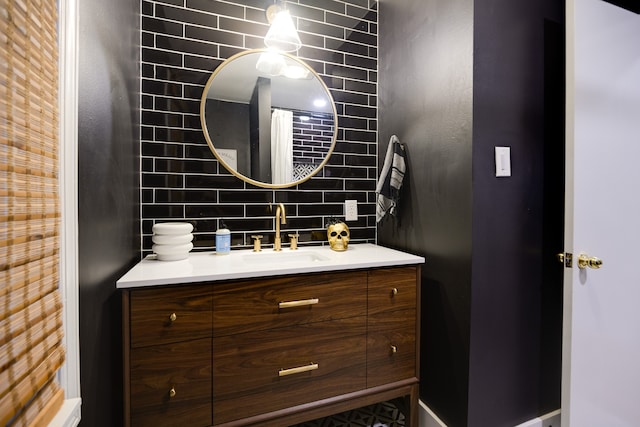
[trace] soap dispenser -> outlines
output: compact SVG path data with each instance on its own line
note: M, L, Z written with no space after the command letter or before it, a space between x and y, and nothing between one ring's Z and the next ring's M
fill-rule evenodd
M226 255L230 253L230 231L222 220L220 223L220 228L216 230L216 239L215 237L216 245L216 255Z

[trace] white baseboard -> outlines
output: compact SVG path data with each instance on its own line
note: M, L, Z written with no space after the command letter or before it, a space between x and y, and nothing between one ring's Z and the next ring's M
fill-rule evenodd
M560 427L560 416L561 412L559 409L542 416L518 425L517 427ZM419 401L420 408L419 417L419 427L448 427L421 401Z
M515 427L560 427L560 418L561 410L559 409L549 413L542 416L526 422L521 424Z
M75 427L79 424L81 417L81 398L74 398L72 399L66 399L58 413L49 424L48 427Z
M419 427L448 427L421 401L419 401L420 410L419 415Z

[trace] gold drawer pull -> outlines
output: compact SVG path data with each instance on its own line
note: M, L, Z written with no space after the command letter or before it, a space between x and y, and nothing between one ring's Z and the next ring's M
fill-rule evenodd
M176 396L176 392L175 387L172 387L169 392L169 397L172 398Z
M176 313L175 312L173 313L169 316L169 320L172 322L176 321L177 317Z
M279 308L282 309L296 307L311 305L318 304L320 299L316 298L312 299L302 300L292 301L280 302L279 304Z
M292 368L288 369L281 369L279 372L279 376L281 377L289 375L307 372L314 370L317 370L320 366L316 363L311 363L311 364L299 367Z
M392 296L394 296L398 294L398 289L396 288L392 288L392 292L391 290Z
M397 350L397 346L393 345L390 346L391 349L391 353L395 353L393 354L397 353L398 349Z

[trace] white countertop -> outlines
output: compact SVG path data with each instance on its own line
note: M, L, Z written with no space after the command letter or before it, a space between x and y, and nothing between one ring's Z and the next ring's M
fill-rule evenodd
M250 250L233 250L227 255L218 255L214 252L198 252L190 253L188 258L180 261L157 261L154 255L149 255L130 270L116 282L118 288L129 288L159 285L212 281L319 272L393 266L421 264L425 262L425 258L372 244L351 244L345 252L332 251L328 246L316 247L302 247L294 251L284 247L281 252L275 252L269 247L257 253Z

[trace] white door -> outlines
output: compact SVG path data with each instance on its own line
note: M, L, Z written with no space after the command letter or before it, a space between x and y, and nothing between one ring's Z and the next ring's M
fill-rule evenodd
M574 254L574 267L565 269L565 299L563 353L562 427L640 427L640 16L600 0L567 0L567 190L565 250ZM579 269L576 264L580 252L603 260L601 269Z

